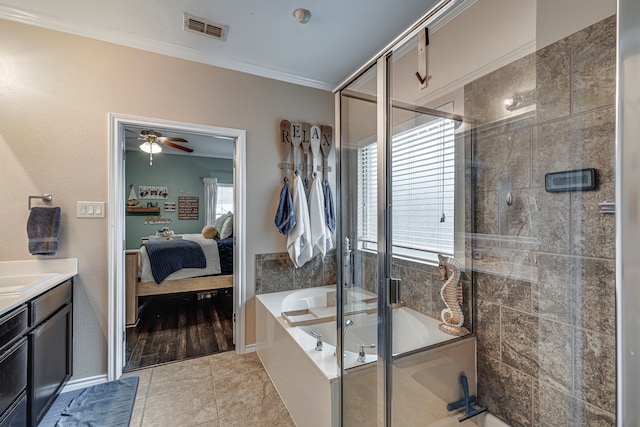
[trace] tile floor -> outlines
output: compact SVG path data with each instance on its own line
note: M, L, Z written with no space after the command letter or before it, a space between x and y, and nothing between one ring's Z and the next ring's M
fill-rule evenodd
M265 426L294 427L294 424L256 354L239 355L234 352L226 352L209 356L131 372L122 376L139 376L140 380L130 426L141 427L165 427L210 426L214 427L245 426Z

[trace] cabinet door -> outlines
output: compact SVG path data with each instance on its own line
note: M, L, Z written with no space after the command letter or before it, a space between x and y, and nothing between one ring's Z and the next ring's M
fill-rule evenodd
M27 424L27 401L26 392L23 392L22 396L20 397L14 405L0 422L0 427L25 427Z
M48 320L33 330L30 336L30 368L31 372L30 393L30 411L31 425L36 426L60 392L62 387L72 374L72 305L68 304Z
M27 342L26 338L23 338L3 354L0 354L0 419L4 414L14 403L27 386L27 360L28 362Z

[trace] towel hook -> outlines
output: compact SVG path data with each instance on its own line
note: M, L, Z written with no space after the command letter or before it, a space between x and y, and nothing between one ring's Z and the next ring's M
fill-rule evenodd
M44 194L40 196L28 196L28 209L31 210L31 200L34 199L40 199L44 202L51 202L53 198L54 197L50 194Z

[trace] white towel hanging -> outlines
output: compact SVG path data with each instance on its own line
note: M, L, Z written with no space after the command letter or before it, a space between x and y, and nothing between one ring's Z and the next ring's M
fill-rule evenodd
M290 230L287 240L287 249L294 266L297 268L301 267L313 257L313 249L311 241L311 236L309 210L302 179L299 175L296 175L293 185L293 207L296 220L296 225Z
M319 254L325 256L327 249L326 247L327 237L326 233L328 230L326 223L326 217L324 209L324 195L320 178L316 176L313 181L309 197L309 213L310 221L311 239L314 257Z

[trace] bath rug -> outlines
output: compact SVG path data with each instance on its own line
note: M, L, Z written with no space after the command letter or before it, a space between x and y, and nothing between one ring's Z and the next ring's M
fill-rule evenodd
M38 425L40 427L67 427L72 426L77 427L82 426L103 427L129 427L137 390L139 378L134 376L93 386L59 395L47 413Z

